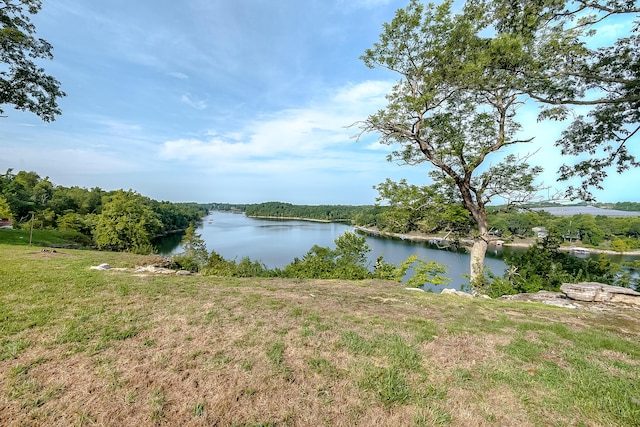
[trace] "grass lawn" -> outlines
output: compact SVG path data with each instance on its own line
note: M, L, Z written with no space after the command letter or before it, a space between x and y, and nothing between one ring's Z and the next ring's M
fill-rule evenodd
M53 230L46 229L42 230L38 229L31 230L27 229L0 229L0 244L23 245L29 245L30 241L33 246L73 247L88 247L92 245L91 238L75 231Z
M157 426L436 426L640 426L640 309L571 310L537 304L473 299L409 291L392 282L307 281L155 275L127 270L95 271L88 267L104 263L123 268L152 262L154 258L118 253L60 249L43 253L40 248L0 244L0 425L17 426Z

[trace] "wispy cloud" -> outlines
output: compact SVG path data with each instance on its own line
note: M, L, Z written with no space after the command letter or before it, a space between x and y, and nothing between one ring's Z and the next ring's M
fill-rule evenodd
M207 108L207 103L205 102L207 101L194 99L192 95L188 93L182 95L181 100L184 103L198 110L203 110Z
M167 73L172 77L183 80L189 79L189 76L183 73L179 72L169 72L171 73Z
M216 164L229 171L240 169L264 169L266 164L269 169L283 168L290 169L300 169L320 167L328 167L332 164L341 163L336 160L346 158L343 152L355 144L353 137L357 130L348 126L366 117L361 115L367 111L371 113L380 108L391 82L366 81L337 89L333 95L321 101L313 102L305 108L287 109L251 120L240 129L232 132L222 132L210 131L204 138L183 138L167 141L163 144L159 154L162 159L168 160L172 159L197 164Z

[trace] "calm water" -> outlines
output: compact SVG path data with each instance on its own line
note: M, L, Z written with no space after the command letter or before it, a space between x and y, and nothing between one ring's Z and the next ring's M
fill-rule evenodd
M287 220L269 220L248 218L243 215L221 212L213 212L210 216L206 217L197 232L203 237L209 251L214 250L226 259L238 261L247 256L252 260L258 260L270 268L282 268L296 258L302 258L313 245L335 248L334 240L346 231L353 231L353 227L342 224ZM469 254L435 249L424 244L370 236L366 236L368 245L373 250L367 255L372 266L379 255L383 255L387 262L398 264L414 253L422 258L438 262L448 267L447 276L452 279L450 286L458 288L469 281L461 276L469 273ZM176 235L164 241L159 247L160 253L166 255L177 253L181 251L179 244L181 237ZM502 260L491 251L487 254L486 265L494 274L501 276L506 267Z

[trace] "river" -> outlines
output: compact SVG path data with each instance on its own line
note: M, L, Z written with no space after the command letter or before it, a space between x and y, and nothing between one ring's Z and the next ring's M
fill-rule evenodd
M239 261L245 257L259 261L270 268L282 268L296 258L302 258L313 245L335 248L334 240L346 231L354 231L353 227L344 224L293 220L274 220L247 218L242 214L215 211L203 219L202 224L197 230L204 240L209 251L214 250L226 259ZM469 274L469 254L437 249L423 243L419 243L366 235L367 242L372 251L367 255L371 266L379 256L383 255L385 261L396 264L400 263L412 254L416 254L422 258L440 263L447 266L447 277L451 278L450 286L458 289L469 281L464 276ZM182 250L179 245L181 236L175 235L162 241L158 246L159 252L164 255L176 254ZM485 264L494 274L501 276L506 267L499 254L489 250Z

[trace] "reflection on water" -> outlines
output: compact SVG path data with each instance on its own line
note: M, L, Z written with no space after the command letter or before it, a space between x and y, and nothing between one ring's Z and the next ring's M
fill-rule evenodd
M179 247L181 240L184 235L184 232L180 233L173 233L154 240L153 244L156 248L159 254L168 255L172 253Z
M241 214L215 212L205 219L197 230L204 240L209 251L214 250L226 259L239 261L245 257L259 261L270 268L282 268L297 258L302 258L314 245L333 248L335 239L346 231L353 231L353 227L337 223L332 223L286 220L251 219ZM458 288L469 281L462 275L469 275L469 255L465 252L440 250L425 243L407 241L371 236L366 236L371 252L367 255L371 266L381 254L387 262L397 264L403 261L409 256L415 254L424 259L438 262L447 266L447 276L452 279L450 286ZM179 246L181 235L173 235L156 245L160 253L166 255L177 253L182 250ZM487 252L486 266L496 275L501 275L506 267L501 258L501 253L495 253Z

